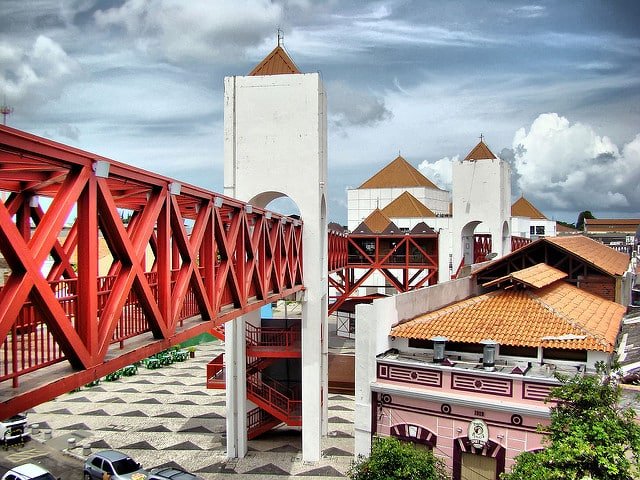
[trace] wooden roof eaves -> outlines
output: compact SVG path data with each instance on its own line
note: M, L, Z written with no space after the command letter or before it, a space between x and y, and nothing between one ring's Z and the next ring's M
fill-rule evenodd
M473 272L478 284L482 284L493 281L500 277L509 275L514 271L522 269L543 262L553 267L563 270L569 270L567 281L571 283L575 283L579 274L585 275L588 267L606 276L619 279L619 275L614 275L606 271L585 259L564 248L560 248L560 245L546 241L542 238L535 241L526 246L504 256ZM568 266L563 269L560 262L550 262L550 251L558 252L565 255L563 263L567 262ZM494 277L486 275L487 272L496 271L499 267L504 267L507 269ZM543 259L537 259L532 256L539 248L543 249ZM521 257L522 263L516 260ZM529 263L525 266L525 260Z

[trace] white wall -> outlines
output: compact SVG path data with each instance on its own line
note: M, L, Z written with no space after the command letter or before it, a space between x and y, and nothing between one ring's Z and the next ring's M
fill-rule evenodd
M500 256L510 253L510 241L503 242L503 226L506 221L510 227L511 194L510 179L511 174L509 164L499 159L486 159L486 160L454 162L452 171L453 187L453 254L454 265L459 265L462 255L462 246L461 233L464 227L471 222L481 223L476 232L490 233L492 237L492 250Z
M356 307L356 327L355 418L355 455L369 455L371 442L371 383L376 381L376 356L392 347L389 333L392 326L402 321L411 319L418 315L443 307L451 303L465 299L476 293L477 287L469 276L455 281L438 284L433 286L377 300L369 305L361 304Z
M224 168L225 194L263 207L282 192L296 203L304 223L303 234L303 263L305 290L303 299L302 332L302 440L303 460L318 461L321 454L321 436L326 435L328 393L327 370L328 357L327 296L327 214L326 210L327 174L327 133L326 96L319 73L283 75L235 77L225 77Z

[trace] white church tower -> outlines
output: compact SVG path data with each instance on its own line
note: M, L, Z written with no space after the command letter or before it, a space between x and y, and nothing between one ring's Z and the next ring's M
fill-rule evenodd
M274 199L285 196L297 204L303 223L303 273L305 288L302 309L302 452L304 461L318 461L321 455L321 438L327 434L327 364L328 360L327 299L328 290L326 197L327 187L327 123L325 91L319 73L302 74L279 44L248 76L225 77L224 119L224 193L259 207L265 207ZM260 325L259 310L226 324L227 454L230 458L244 457L247 452L247 425L245 323Z
M463 161L453 162L452 177L453 205L452 252L453 267L458 266L464 257L464 265L474 264L474 234L489 234L491 239L491 253L501 256L511 252L511 234L510 230L511 208L511 187L510 178L511 172L509 164L495 156L482 139Z

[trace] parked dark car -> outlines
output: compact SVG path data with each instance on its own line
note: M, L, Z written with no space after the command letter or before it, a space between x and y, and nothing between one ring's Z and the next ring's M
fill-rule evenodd
M90 455L85 462L84 467L84 480L146 480L148 476L148 472L137 462L129 456L124 453L113 450L105 450Z

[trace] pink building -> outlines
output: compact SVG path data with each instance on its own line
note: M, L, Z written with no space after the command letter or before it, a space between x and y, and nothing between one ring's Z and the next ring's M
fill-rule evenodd
M356 453L367 455L373 434L391 435L430 449L448 465L455 480L496 478L511 466L518 453L541 448L542 436L536 427L549 421L549 407L544 401L552 387L558 385L554 372L570 374L593 371L596 361L607 361L613 352L625 310L624 306L573 285L567 273L540 262L479 285L476 275L357 307L356 357Z

